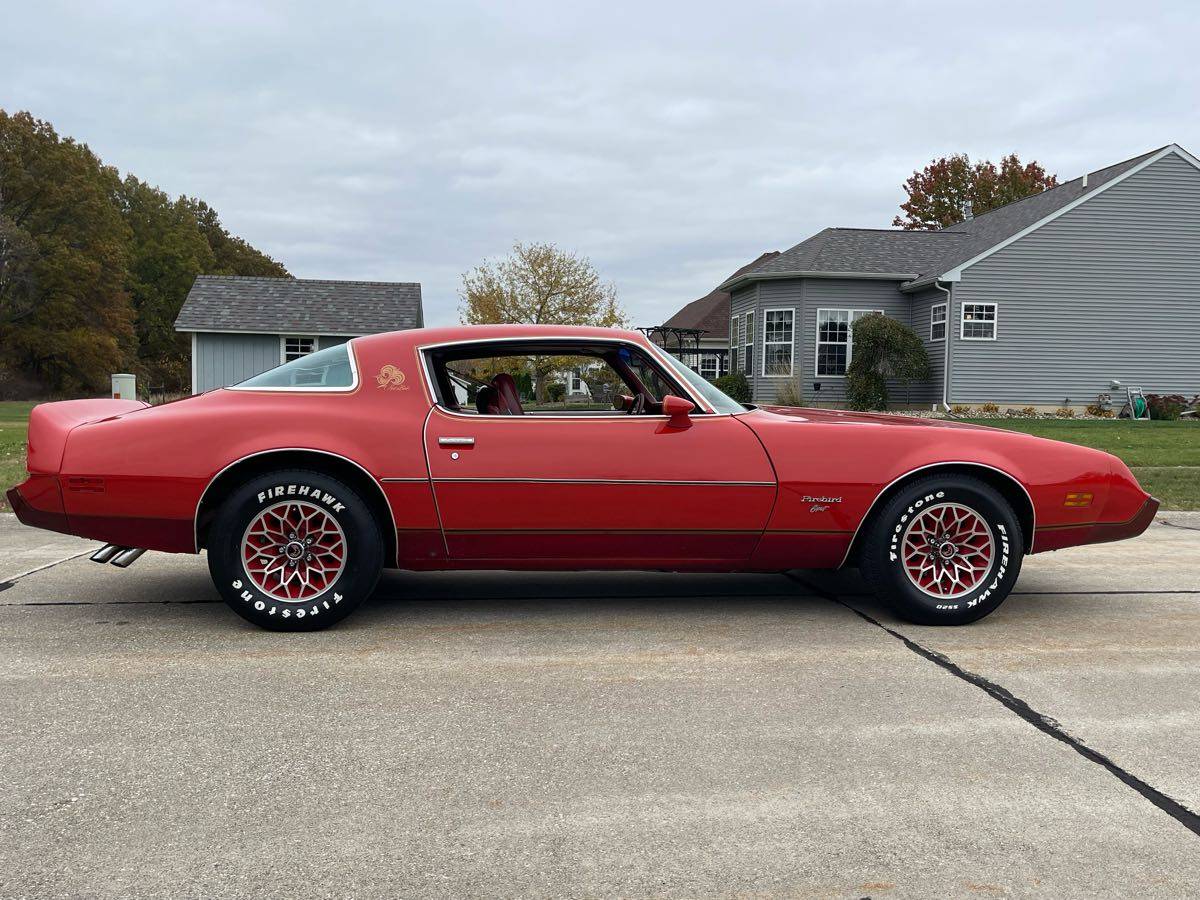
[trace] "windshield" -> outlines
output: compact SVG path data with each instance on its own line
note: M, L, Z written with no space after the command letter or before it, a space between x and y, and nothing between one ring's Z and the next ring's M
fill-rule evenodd
M234 387L240 389L344 390L354 386L354 373L347 344L339 344L298 358L239 383Z
M666 358L677 375L684 379L691 388L703 396L718 414L734 414L746 412L748 408L734 400L717 388L713 384L670 354L664 351L661 356Z

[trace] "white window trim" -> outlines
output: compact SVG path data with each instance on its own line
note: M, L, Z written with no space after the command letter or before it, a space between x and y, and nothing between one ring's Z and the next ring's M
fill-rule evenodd
M791 378L795 376L796 339L796 311L794 307L780 307L776 308L764 308L763 312L761 373L763 378ZM774 312L791 312L791 347L789 371L787 374L768 374L766 370L767 355L766 351L767 345L766 337L767 331L766 322L768 314ZM786 342L772 341L770 345L781 346Z
M965 301L960 304L959 316L960 320L960 340L981 342L994 341L998 338L999 311L999 302L987 302ZM965 327L966 321L963 309L967 306L989 306L993 308L992 333L991 337L969 337L965 335Z
M850 319L848 323L848 331L846 367L848 371L853 355L853 346L852 331L855 313L868 314L876 313L887 316L883 309L860 309L841 307L821 307L816 310L816 318L814 324L814 338L813 379L843 379L847 377L844 373L840 375L823 375L818 373L819 350L821 343L819 325L821 312L850 312Z
M948 333L948 304L945 302L934 304L931 308L931 313L929 337L929 342L934 343L939 343L945 341ZM943 336L939 338L933 337L933 330L935 323L944 325ZM934 317L934 313L941 308L944 315L941 322L937 322Z
M730 333L729 358L729 375L741 370L737 367L740 345L740 339L739 324L740 314L731 316Z
M749 377L753 379L753 365L754 331L758 326L758 318L754 309L743 314L743 320L746 326L746 333L742 340L741 345L743 357L741 361L741 371Z
M279 357L281 365L289 361L286 357L286 345L288 339L294 339L311 340L313 349L309 352L316 352L319 348L318 336L303 334L287 334L279 336Z

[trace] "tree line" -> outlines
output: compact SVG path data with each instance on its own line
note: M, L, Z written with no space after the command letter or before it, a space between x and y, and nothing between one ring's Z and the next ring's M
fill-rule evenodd
M58 135L50 124L22 111L10 114L0 108L0 397L70 396L104 391L111 372L132 371L143 381L179 390L188 386L190 342L174 331L173 323L197 274L288 276L285 266L224 229L216 212L200 199L184 196L173 198L157 188L102 162L87 145Z

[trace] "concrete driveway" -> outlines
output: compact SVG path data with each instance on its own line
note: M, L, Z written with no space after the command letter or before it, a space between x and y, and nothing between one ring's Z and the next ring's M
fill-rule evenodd
M21 528L7 515L0 523L0 753L0 894L7 896L791 895L833 897L1194 895L1200 882L1200 535L1200 515L1170 514L1136 541L1030 558L1015 595L991 618L960 630L910 627L864 596L855 576L686 576L666 574L388 574L375 600L335 631L283 636L254 630L217 601L202 558L148 554L126 572L67 557L92 545Z

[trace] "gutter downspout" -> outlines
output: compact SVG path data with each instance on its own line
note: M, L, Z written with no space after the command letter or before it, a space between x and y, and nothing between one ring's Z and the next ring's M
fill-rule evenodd
M935 279L933 286L946 294L946 302L947 308L943 379L943 387L941 404L944 412L950 413L950 406L948 400L948 396L950 380L950 354L952 299L951 289L944 287L941 282Z

